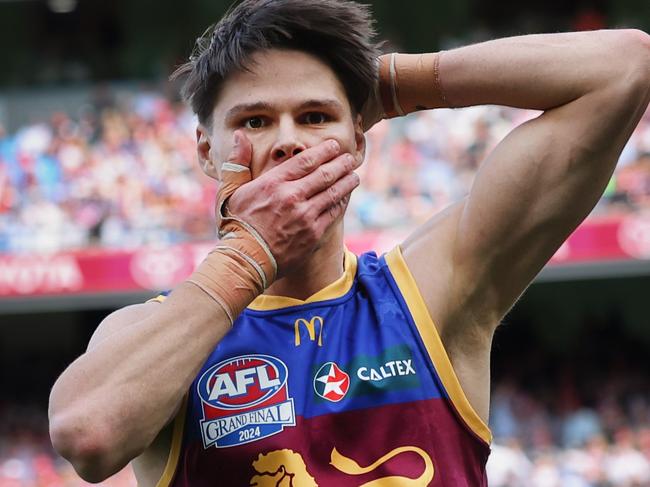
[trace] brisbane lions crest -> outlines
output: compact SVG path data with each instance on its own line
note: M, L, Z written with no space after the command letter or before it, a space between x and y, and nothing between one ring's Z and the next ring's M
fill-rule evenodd
M268 355L252 354L227 359L207 369L201 376L197 384L197 391L202 403L203 418L200 422L204 448L212 446L219 448L235 446L259 440L281 432L288 426L295 426L295 415L293 399L289 397L288 386L288 370L286 364L277 358Z

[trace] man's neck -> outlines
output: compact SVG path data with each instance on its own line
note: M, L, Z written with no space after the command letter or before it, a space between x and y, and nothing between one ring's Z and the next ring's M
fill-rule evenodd
M322 243L303 263L300 267L295 268L292 272L275 281L272 285L268 287L264 294L269 295L289 297L302 300L306 299L340 278L344 271L344 255L345 251L343 241L343 224L338 224L336 228L332 228L330 235L324 236Z

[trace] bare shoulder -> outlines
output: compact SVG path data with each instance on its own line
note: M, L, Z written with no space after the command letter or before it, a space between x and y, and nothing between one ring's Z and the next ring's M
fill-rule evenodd
M102 341L113 334L150 316L156 311L160 305L158 302L152 301L150 302L130 305L115 311L110 314L99 324L89 342L87 349L89 351L96 347Z

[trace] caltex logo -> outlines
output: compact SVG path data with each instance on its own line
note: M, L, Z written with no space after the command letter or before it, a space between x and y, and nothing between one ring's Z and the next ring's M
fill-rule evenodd
M334 362L325 362L317 372L313 382L315 391L317 395L329 401L338 402L344 398L348 391L350 386L350 376L345 372Z

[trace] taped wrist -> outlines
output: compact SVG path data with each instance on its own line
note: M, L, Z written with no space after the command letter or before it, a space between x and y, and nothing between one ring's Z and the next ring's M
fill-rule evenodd
M203 290L222 307L230 319L231 325L247 305L260 294L274 281L277 274L277 264L266 242L253 227L240 219L229 215L226 205L227 198L219 199L218 208L219 232L220 242L187 280Z
M251 301L264 290L257 265L252 258L243 251L236 248L236 246L218 245L208 255L187 280L200 288L222 307L232 324L236 318Z
M441 53L415 54L406 54L392 53L379 57L379 88L382 104L387 117L391 118L422 110L437 108L448 108L452 106L445 95L440 78L440 63Z

